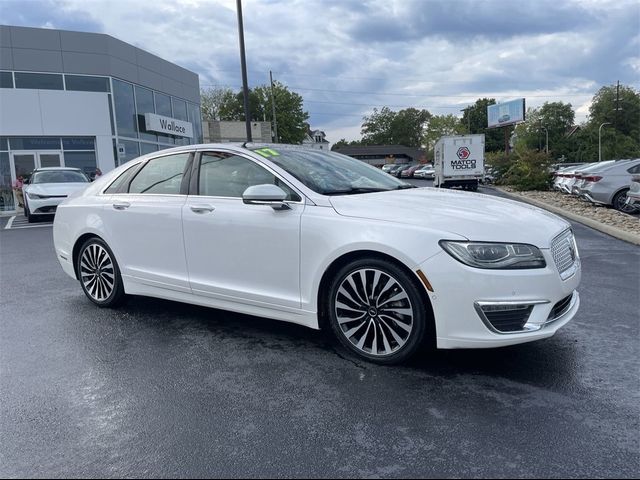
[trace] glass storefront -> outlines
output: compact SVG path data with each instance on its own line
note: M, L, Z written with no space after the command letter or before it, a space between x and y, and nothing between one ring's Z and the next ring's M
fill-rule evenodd
M19 177L28 178L34 169L39 168L64 166L68 167L79 168L91 178L96 172L97 162L94 137L0 137L0 212L17 210L13 190L13 183Z
M45 89L104 93L109 109L115 166L118 166L139 156L180 145L201 143L203 139L200 105L155 90L107 76L76 75L70 74L0 71L0 88ZM23 136L19 137L0 137L0 211L16 211L16 205L12 185L18 171L28 176L34 168L49 166L66 166L80 168L88 175L93 176L99 161L95 137L52 137L48 136L34 137ZM192 124L194 137L190 138L156 132L146 131L144 113L153 113Z
M0 211L11 211L15 210L15 202L12 187L12 181L10 162L8 151L0 151ZM4 143L4 147L6 147L6 140ZM1 144L0 148L2 148Z
M138 156L179 145L187 145L202 142L202 125L199 105L190 103L182 99L116 79L112 79L117 137L114 141L114 152L125 150L116 156L118 166ZM152 113L192 123L194 134L194 138L183 137L155 132L146 132L145 127L144 113Z

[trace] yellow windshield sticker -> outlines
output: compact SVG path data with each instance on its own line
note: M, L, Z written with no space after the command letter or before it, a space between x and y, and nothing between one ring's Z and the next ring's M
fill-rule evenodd
M278 156L279 154L278 152L272 149L268 148L261 148L263 149L259 149L255 150L255 152L265 157L274 156Z

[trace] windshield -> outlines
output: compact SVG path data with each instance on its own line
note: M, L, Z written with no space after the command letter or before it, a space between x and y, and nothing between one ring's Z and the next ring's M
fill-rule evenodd
M254 149L255 152L265 157L282 168L312 190L320 194L331 195L360 193L395 190L407 188L413 188L413 185L401 181L376 168L356 159L337 153L298 149L278 149L276 145L272 147Z
M34 173L30 181L31 184L56 183L88 183L88 179L82 172L71 170L56 170L52 171L43 171Z

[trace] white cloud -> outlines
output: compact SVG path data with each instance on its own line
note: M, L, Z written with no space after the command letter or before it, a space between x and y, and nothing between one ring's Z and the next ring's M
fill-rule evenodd
M533 4L503 0L434 0L430 1L376 0L361 2L338 0L244 0L243 5L250 83L265 84L272 69L276 78L303 94L313 127L325 130L330 141L359 138L362 116L381 106L426 108L435 113L460 114L459 110L483 96L504 99L526 97L528 106L538 106L547 101L566 101L577 107L577 120L586 118L591 97L600 86L617 81L637 85L640 68L638 22L640 8L634 0L541 0ZM56 28L97 29L198 72L202 85L215 84L241 87L235 0L174 0L166 3L147 0L38 0L34 2L14 2L2 12L11 22Z

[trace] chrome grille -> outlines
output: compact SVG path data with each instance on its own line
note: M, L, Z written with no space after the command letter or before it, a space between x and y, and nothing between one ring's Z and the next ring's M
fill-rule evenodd
M573 273L572 269L578 257L577 249L573 233L570 229L569 229L556 237L552 242L551 251L554 262L562 278L565 279Z

